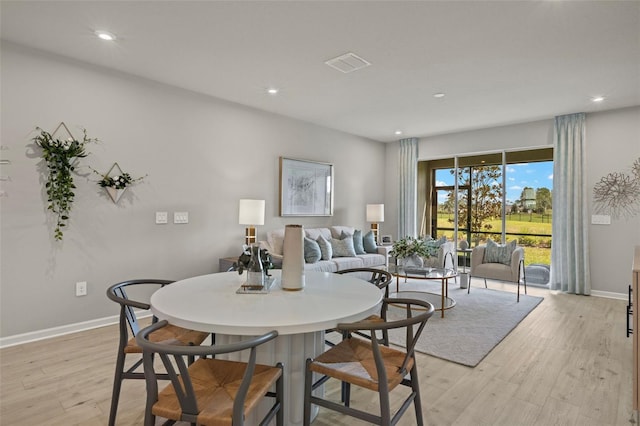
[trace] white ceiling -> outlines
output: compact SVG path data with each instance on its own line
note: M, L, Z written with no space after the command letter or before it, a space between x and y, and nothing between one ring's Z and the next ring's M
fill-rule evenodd
M534 2L432 1L235 1L231 2L151 1L1 1L1 38L9 41L265 110L381 141L397 140L394 130L402 129L404 137L417 137L549 118L558 115L640 105L640 1L538 1ZM324 64L327 60L351 51L373 65L346 75ZM101 28L115 33L119 39L110 43L98 40L92 32ZM278 96L266 95L265 89L272 86L280 89ZM607 96L601 104L591 102L592 96ZM432 96L437 92L447 93L441 100Z

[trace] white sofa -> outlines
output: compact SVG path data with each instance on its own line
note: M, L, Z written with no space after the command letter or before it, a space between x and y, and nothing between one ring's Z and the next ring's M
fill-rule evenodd
M391 246L377 246L377 253L373 253L357 254L353 257L333 257L329 260L322 260L312 263L305 263L305 270L309 270L327 272L334 272L351 268L366 267L388 267L388 254L391 249ZM332 226L328 228L304 228L305 236L315 241L321 235L330 242L332 238L339 239L343 231L346 235L353 235L356 229L348 226ZM278 229L267 232L267 241L261 241L260 243L263 248L267 249L275 261L281 260L283 256L284 229Z

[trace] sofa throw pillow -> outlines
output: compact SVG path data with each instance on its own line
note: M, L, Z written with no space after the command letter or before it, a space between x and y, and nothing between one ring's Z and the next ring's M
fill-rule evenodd
M354 249L356 254L365 254L366 252L364 248L363 241L362 231L360 230L355 230L353 235Z
M305 236L315 240L321 235L323 235L327 240L331 238L332 237L331 232L328 228L304 228Z
M343 232L342 230L338 239L345 239L353 236L353 233L351 233L345 232L343 229Z
M319 235L316 241L318 244L320 248L321 254L321 260L330 260L333 256L333 252L331 243L322 235Z
M269 250L271 254L280 255L284 254L283 253L284 229L285 228L281 229L273 230L267 233L267 241L271 249Z
M334 238L340 239L343 232L347 234L348 235L353 235L355 228L350 226L331 226L330 231L331 229L331 237Z
M366 253L364 249L363 242L362 232L359 230L353 230L353 234L349 234L349 233L343 230L340 235L340 240L351 238L353 239L354 250L356 254L364 254Z
M492 239L488 239L486 245L484 256L483 263L501 263L507 265L511 265L511 257L513 252L516 248L517 244L517 240L514 240L503 245L495 243Z
M304 241L304 258L306 263L314 263L318 262L321 258L321 250L317 242L305 236Z
M331 238L331 244L334 257L355 257L356 255L355 250L353 244L353 238L349 238L339 239Z
M376 254L377 252L377 246L374 233L370 230L368 233L364 235L363 240L364 251L367 253L371 253Z

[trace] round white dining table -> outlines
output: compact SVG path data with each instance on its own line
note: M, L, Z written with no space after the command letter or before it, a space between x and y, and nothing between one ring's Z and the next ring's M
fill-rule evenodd
M377 310L384 293L367 281L350 276L323 272L305 271L305 287L299 291L285 291L280 286L280 270L270 271L275 280L267 294L236 294L246 277L235 272L216 273L180 280L155 292L150 298L151 312L160 319L166 319L172 324L196 330L215 333L217 344L231 343L274 330L278 331L279 337L258 348L258 362L273 365L278 362L284 363L285 393L285 425L303 425L303 406L305 361L325 351L324 330L333 328L339 323L358 321L367 317ZM246 360L247 354L234 354L227 359ZM250 425L255 419L247 419Z

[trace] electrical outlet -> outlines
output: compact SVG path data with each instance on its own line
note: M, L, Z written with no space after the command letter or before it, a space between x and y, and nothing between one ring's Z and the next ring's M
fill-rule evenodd
M168 212L156 212L156 224L167 224L168 222Z
M185 224L189 223L189 216L188 212L174 212L174 224Z
M592 215L592 219L591 222L592 224L603 225L610 225L611 223L611 216L609 215Z
M77 282L76 285L76 296L86 296L87 294L87 282L85 281L81 282Z

